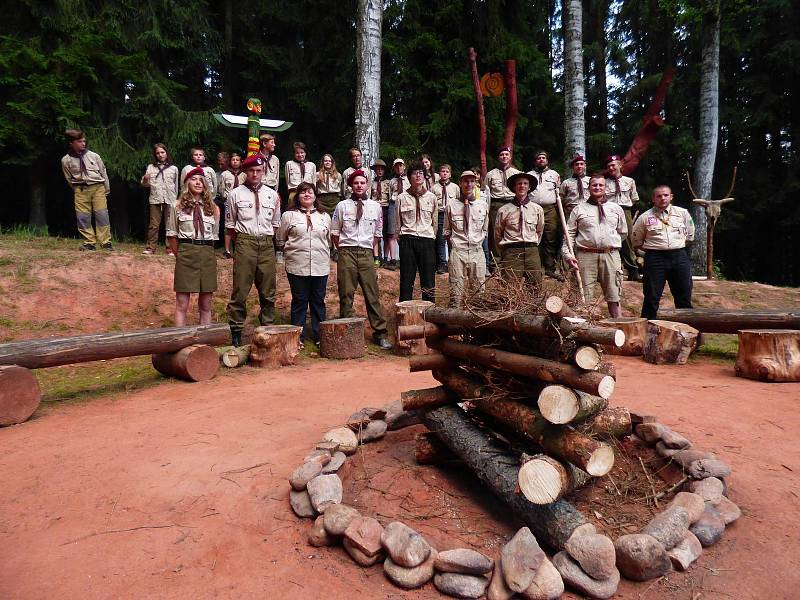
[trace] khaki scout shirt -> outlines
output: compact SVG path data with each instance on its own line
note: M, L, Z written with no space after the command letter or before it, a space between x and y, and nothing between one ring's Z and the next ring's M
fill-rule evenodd
M624 207L632 207L639 199L635 181L631 178L626 176L621 176L619 180L620 184L618 191L615 179L610 178L606 178L605 194L607 199Z
M451 199L460 199L461 195L460 187L451 181L446 184L446 200L443 191L443 187L441 181L438 181L433 187L432 191L436 195L437 203L437 207L440 212L445 210L447 205Z
M280 224L276 236L277 246L283 248L286 273L301 276L324 276L330 273L330 250L331 218L327 213L314 210L310 213L311 225L309 229L306 213L299 209L288 211L282 214Z
M507 203L498 209L494 226L494 238L498 246L516 243L539 243L544 226L544 212L540 205L530 201L526 205L519 207L513 202ZM520 221L522 217L523 225L520 232Z
M234 187L235 182L237 178L239 183L236 187L243 185L245 181L245 173L241 172L236 176L229 170L225 170L220 174L217 195L224 199L227 199Z
M583 185L583 195L579 196L577 181L577 178L573 176L563 181L560 188L560 195L564 207L573 207L586 200L589 198L589 185L590 177L586 176L581 178Z
M179 239L211 240L216 238L214 233L216 220L214 215L209 216L204 213L202 214L203 226L203 231L202 233L195 230L193 214L179 209L174 203L167 206L166 224L165 222L166 237L176 237Z
M405 175L399 178L395 176L391 180L390 186L391 190L391 200L396 202L398 197L404 192L410 189L410 183L407 177Z
M329 194L334 193L338 195L341 195L343 181L341 174L337 173L336 177L332 177L330 173L323 171L319 171L317 174L316 190L318 194Z
M374 181L372 184L372 190L371 197L379 203L383 207L388 207L392 197L391 181L384 179L380 181Z
M481 247L482 243L488 232L489 220L489 210L487 204L484 200L474 199L470 201L450 198L445 209L443 235L449 239L453 248L470 249ZM469 233L467 234L465 223L465 202L470 204L469 227Z
M436 196L431 191L426 191L418 197L414 196L410 190L399 195L397 201L397 210L399 226L399 235L409 235L427 238L435 239L438 225L438 213ZM419 220L417 209L419 204Z
M110 194L110 184L105 165L101 157L96 153L86 149L83 158L87 173L82 175L80 168L80 159L67 154L61 159L62 169L65 178L70 187L74 190L76 185L81 185L104 184L106 194Z
M213 168L207 166L202 168L204 169L206 185L212 196L213 197L217 193L218 185L217 175ZM186 166L181 170L180 179L181 185L185 188L184 179L188 172L196 167L196 165L191 164Z
M150 189L149 200L149 204L175 204L178 195L179 185L179 172L177 167L173 165L169 165L161 170L153 164L149 164L146 169L145 174L141 181L141 185Z
M349 177L354 171L359 170L354 167L348 167L342 174L343 181L342 196L344 198L350 198L353 192L351 187L346 183ZM367 181L367 197L371 197L372 185L374 174L372 170L368 168L362 167L360 169L365 173Z
M491 200L497 200L506 199L510 197L514 197L514 192L507 187L507 179L513 175L522 172L511 166L504 171L499 168L493 169L487 173L484 182L484 189L488 189Z
M424 184L427 191L433 191L434 186L439 182L440 178L439 173L434 173L432 177L426 175L424 178Z
M534 177L537 181L537 187L531 193L531 199L538 204L542 206L555 205L559 198L559 188L561 184L561 180L559 174L555 171L551 169L546 169L541 173L534 170L528 172L528 174Z
M634 248L642 248L646 250L670 250L684 248L687 241L694 241L695 231L695 224L688 210L671 205L664 211L660 211L654 207L639 216L633 226L631 241Z
M259 206L257 211L254 192L246 186L240 186L232 190L227 199L226 206L225 227L236 232L256 236L273 235L275 230L279 227L281 215L279 198L276 192L267 186L261 185L258 189Z
M301 182L316 184L316 165L312 162L306 161L304 164L304 176L301 177L300 163L293 161L288 161L285 166L287 189L290 191L295 189Z
M274 190L277 190L279 179L280 160L276 155L272 154L268 157L262 153L260 153L265 162L264 169L264 174L262 178L262 184L266 185Z
M585 202L580 202L571 213L567 223L567 231L573 243L576 253L581 249L597 250L618 249L622 246L622 238L627 236L627 226L624 212L620 206L614 203L606 201L603 205L605 218L601 221L599 217L599 206ZM568 257L572 256L568 249L567 242L565 237L562 247L562 253Z
M350 198L338 203L333 214L331 236L339 236L339 247L358 247L372 249L375 238L382 238L383 214L380 205L375 201L368 198L363 200L362 215L360 221L356 222L357 210L356 202Z

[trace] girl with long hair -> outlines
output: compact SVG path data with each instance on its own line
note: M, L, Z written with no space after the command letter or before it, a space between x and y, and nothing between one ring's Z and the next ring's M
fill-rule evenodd
M154 254L157 246L158 235L162 220L166 221L169 207L175 204L179 189L179 172L177 167L173 164L171 156L166 146L162 143L155 143L152 149L153 157L152 163L148 165L141 180L141 185L149 189L149 218L147 236L147 245L142 254L149 255ZM169 246L166 253L171 254Z

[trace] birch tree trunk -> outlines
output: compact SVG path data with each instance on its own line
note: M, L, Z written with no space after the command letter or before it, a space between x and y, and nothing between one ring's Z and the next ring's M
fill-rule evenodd
M711 199L712 184L718 140L719 122L720 14L720 4L717 0L703 19L702 30L702 49L699 136L699 145L694 174L694 188L701 198ZM707 220L704 208L692 202L691 213L696 225L695 240L691 248L691 253L694 272L699 275L706 274L707 240Z
M563 0L564 35L565 103L565 158L567 162L577 154L585 155L584 81L583 67L582 4L581 0Z
M382 13L383 0L358 0L357 15L357 81L355 110L356 146L361 149L365 165L371 165L379 156L379 117L381 94Z

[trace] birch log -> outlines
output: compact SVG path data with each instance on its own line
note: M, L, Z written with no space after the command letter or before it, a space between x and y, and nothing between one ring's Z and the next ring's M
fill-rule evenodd
M364 164L371 165L379 156L379 120L381 100L381 70L383 0L358 0L356 20L356 53L357 61L356 70L355 133L356 145L362 152Z
M584 83L583 66L582 22L583 8L581 0L563 0L564 40L564 61L565 149L564 159L567 163L577 154L585 155Z

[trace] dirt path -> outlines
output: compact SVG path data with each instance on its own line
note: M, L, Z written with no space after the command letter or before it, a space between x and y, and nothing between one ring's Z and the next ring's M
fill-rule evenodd
M0 598L332 598L440 598L430 585L418 592L402 592L386 582L379 567L359 569L338 549L313 549L304 542L308 522L297 521L288 505L287 475L325 431L362 406L386 404L403 390L432 384L429 373L408 374L406 360L391 358L347 362L307 361L297 367L268 372L247 369L201 384L169 383L121 398L52 408L22 426L0 430L2 493L0 500ZM619 384L613 402L656 414L704 448L715 451L732 465L731 494L745 514L716 547L705 553L689 577L676 574L650 587L623 583L618 598L798 598L800 546L793 531L800 504L797 494L800 452L794 436L800 425L797 407L800 384L765 385L732 377L731 365L697 364L682 368L652 366L635 359L618 359ZM419 514L423 531L441 548L469 542L495 556L512 526L497 507L466 478L429 468L411 468L410 430L390 434L375 451L384 459L363 466L392 490L362 490L358 504L375 497L374 514L393 515L401 509Z

